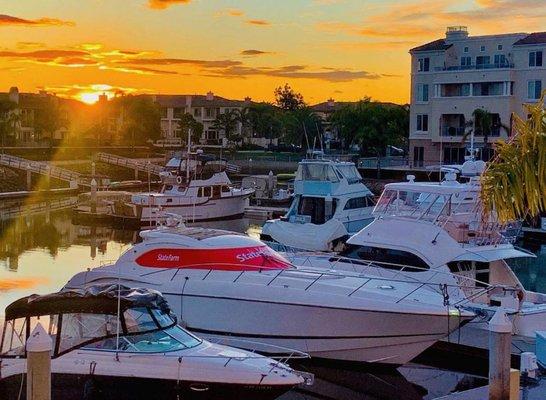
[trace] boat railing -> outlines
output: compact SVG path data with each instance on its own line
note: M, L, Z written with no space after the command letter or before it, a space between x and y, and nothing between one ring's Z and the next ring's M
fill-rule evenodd
M325 253L312 252L301 255L298 259L298 265L308 265L314 268L321 266L312 263L319 257L327 258L331 269L335 270L339 263L348 264L353 267L353 272L362 276L363 268L374 268L374 273L389 272L390 276L376 275L371 279L377 279L376 276L380 276L384 280L395 282L412 283L420 285L404 297L406 297L414 293L425 286L431 287L446 297L446 301L450 300L448 289L453 288L460 288L465 296L453 304L461 305L472 301L477 298L485 296L489 297L496 292L511 292L515 293L519 291L518 287L497 284L493 285L469 276L461 275L451 272L410 265L380 261L359 259L361 260L356 260L346 257ZM443 284L432 281L439 276L449 276L454 278L457 284ZM424 280L422 274L420 277L412 276L414 272L428 272L432 274Z
M270 286L280 278L292 278L296 277L309 279L309 284L302 289L307 292L318 283L327 279L337 279L350 278L360 282L359 286L353 287L348 286L346 296L351 297L363 289L371 282L383 282L385 287L394 289L390 283L400 283L410 285L417 285L406 293L402 294L400 299L396 299L396 303L403 301L416 292L424 288L431 291L441 294L450 288L458 289L462 287L460 284L439 284L435 282L421 281L403 275L402 278L384 277L377 275L367 275L362 272L358 273L354 273L336 270L330 270L318 271L315 269L307 269L303 266L296 267L280 268L257 267L247 270L239 271L232 281L232 283L239 281L242 277L251 273L275 272L268 281L261 282L265 286ZM218 268L241 267L237 264L227 263L215 263L215 269L209 269L201 279L203 281L207 280ZM187 265L186 268L201 268L210 266L211 264ZM493 288L490 286L479 290L484 293ZM162 272L165 270L160 268L157 272ZM257 281L252 284L260 284ZM468 288L477 289L474 286Z

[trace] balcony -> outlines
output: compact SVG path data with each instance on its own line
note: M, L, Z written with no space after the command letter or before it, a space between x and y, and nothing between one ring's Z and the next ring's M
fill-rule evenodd
M514 69L514 63L488 63L490 64L485 64L463 65L459 65L439 67L434 68L435 71L456 71L479 70L503 69Z
M460 137L464 136L465 132L465 127L463 126L442 126L441 129L441 136L448 137Z

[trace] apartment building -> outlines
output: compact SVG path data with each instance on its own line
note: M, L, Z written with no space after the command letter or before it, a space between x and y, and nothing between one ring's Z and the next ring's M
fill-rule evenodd
M41 91L38 93L20 93L17 87L11 87L8 93L0 93L0 101L8 101L15 104L15 108L12 112L16 114L15 124L11 133L10 131L5 139L5 144L20 145L33 145L46 142L57 143L64 139L67 133L69 124L69 116L71 105L74 101L67 99L62 99L54 95ZM40 119L46 118L44 114L50 112L52 106L58 110L58 128L53 132L48 132L44 131Z
M201 144L219 145L223 145L227 144L227 140L223 131L219 130L214 127L214 122L219 114L228 112L232 110L240 110L251 105L251 99L248 97L243 100L231 100L219 96L215 96L213 92L209 92L205 95L154 95L153 100L160 106L162 114L161 121L161 126L162 138L169 139L180 137L180 130L179 123L181 116L185 113L191 114L197 121L203 124L203 135L201 139ZM242 127L240 123L237 124L237 134L242 134Z
M414 166L461 163L468 154L470 139L464 137L470 130L474 131L475 147L481 149L477 156L487 160L492 156L494 146L484 146L484 136L490 144L499 139L506 139L510 133L512 112L524 116L523 104L535 102L540 98L541 91L546 88L546 32L504 34L481 36L470 36L465 26L447 28L446 37L411 49L410 163ZM474 126L473 114L476 109L486 110L493 116L490 132L486 135Z

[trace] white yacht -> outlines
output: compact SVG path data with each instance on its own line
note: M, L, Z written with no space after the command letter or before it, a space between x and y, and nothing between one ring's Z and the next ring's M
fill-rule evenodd
M513 247L521 224L517 223L499 223L494 212L484 216L479 198L480 194L479 177L473 177L466 183L457 182L453 173L448 173L441 183L415 182L411 176L408 182L387 184L374 212L374 221L347 241L346 248L337 255L312 255L294 254L290 256L291 262L318 267L376 275L386 278L410 278L435 285L441 288L448 302L461 305L473 310L482 316L482 328L498 306L503 306L512 317L515 335L535 337L535 330L546 330L546 295L529 291L524 288L506 261L513 258L534 257L532 253Z
M254 191L250 189L234 188L224 169L220 172L217 165L208 164L208 160L203 158L196 152L195 159L189 160L196 163L187 162L186 173L179 169L162 174L162 187L159 193L152 192L148 193L139 193L132 195L130 204L123 205L131 208L130 213L140 219L142 225L152 225L165 219L165 214L176 214L188 222L194 222L241 218L244 214L245 207L248 203L248 199ZM123 214L127 211L121 211L116 214Z
M431 345L473 317L473 313L443 305L443 296L419 290L423 285L412 282L395 281L293 266L277 253L260 241L241 234L210 229L178 227L163 227L141 232L143 241L126 251L115 263L77 274L67 283L66 288L80 288L88 285L117 283L160 290L169 301L184 327L191 331L210 339L235 338L303 351L313 357L349 361L383 363L400 365L408 362ZM270 354L270 349L258 346L256 350Z
M294 198L287 214L282 218L268 221L264 224L261 235L261 240L293 249L316 251L330 251L340 247L349 236L357 232L373 220L372 211L375 204L373 194L362 182L362 178L354 163L336 161L324 159L307 159L300 162L296 175L294 185Z
M43 296L33 295L16 301L7 307L0 351L0 394L3 399L16 399L23 395L26 370L26 345L30 335L51 336L53 347L51 364L53 397L67 400L87 398L108 398L124 400L149 399L173 400L181 398L204 399L273 399L304 381L301 375L283 363L254 353L207 342L186 331L178 325L165 300L157 291L142 289L132 289L117 285L94 286L81 290L64 291Z

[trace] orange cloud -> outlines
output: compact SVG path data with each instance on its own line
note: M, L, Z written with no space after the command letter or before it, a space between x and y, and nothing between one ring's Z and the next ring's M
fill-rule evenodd
M17 41L16 46L18 49L33 49L42 48L46 47L44 43L38 42L18 42Z
M165 9L171 6L171 5L182 4L187 4L191 2L191 0L148 0L148 7L154 9L161 9L159 10Z
M248 24L260 26L270 26L271 24L269 21L261 19L252 19L244 21Z
M24 26L28 27L51 26L73 26L76 24L71 21L67 21L54 18L45 17L33 20L16 17L4 14L0 14L0 26Z
M242 50L240 54L244 56L258 56L262 55L273 54L273 52L270 52L253 49L250 49L246 50Z
M111 70L121 72L130 73L134 73L144 75L150 75L171 74L179 74L175 71L161 70L151 68L143 67L137 67L129 65L127 66L115 66L101 65L98 69L105 70Z

